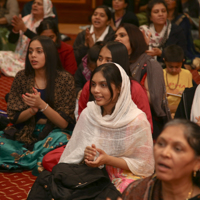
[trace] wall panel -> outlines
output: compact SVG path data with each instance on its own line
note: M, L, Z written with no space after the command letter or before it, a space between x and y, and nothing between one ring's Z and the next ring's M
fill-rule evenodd
M58 15L59 23L65 23L82 24L86 24L90 23L89 19L95 7L102 4L103 0L52 0L53 4L55 7L57 11ZM29 2L29 0L18 0L21 11L23 7L26 2Z

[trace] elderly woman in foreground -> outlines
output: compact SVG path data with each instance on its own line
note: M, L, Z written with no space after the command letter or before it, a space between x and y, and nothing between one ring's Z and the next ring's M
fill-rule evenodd
M156 174L145 179L136 181L130 184L124 192L123 195L123 199L127 200L131 199L138 200L145 200L149 199L158 200L164 199L165 200L178 199L187 200L191 199L194 200L199 199L200 191L200 184L199 179L200 175L199 171L200 167L200 127L194 123L186 120L180 119L176 119L166 124L162 133L158 138L156 143L154 149L155 164Z

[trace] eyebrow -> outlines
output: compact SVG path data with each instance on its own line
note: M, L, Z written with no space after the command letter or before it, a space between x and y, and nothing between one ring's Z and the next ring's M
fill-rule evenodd
M105 58L109 59L107 58L112 59L112 57L111 57L105 57ZM102 55L99 55L99 57L104 57Z
M179 141L173 141L173 144L177 144L180 145L185 146L184 143L183 143ZM165 138L161 137L159 137L159 139L164 141L167 142L167 140Z
M43 51L43 48L41 47L37 47L34 49L39 50L37 49L42 49ZM31 47L28 48L33 50L33 48Z
M118 32L120 33L115 33L114 37L115 35L115 37L119 35L124 35L126 33L124 32Z
M98 82L99 83L105 83L106 82L107 83L106 80ZM96 82L92 80L92 82L96 83Z
M99 12L95 11L94 13L102 14L106 15L105 14L104 12Z

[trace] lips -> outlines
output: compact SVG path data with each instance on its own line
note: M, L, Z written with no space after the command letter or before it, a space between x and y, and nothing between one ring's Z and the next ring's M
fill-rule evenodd
M113 6L113 10L114 8L115 10L119 8L119 7L120 6L117 5Z
M100 24L100 21L94 21L94 24Z
M102 100L104 98L100 96L94 96L95 100L98 101Z
M162 162L158 163L157 162L156 169L159 171L164 172L172 168L167 164Z
M33 8L32 11L38 11L38 9L37 8Z
M34 65L38 64L38 61L33 60L32 59L31 64Z

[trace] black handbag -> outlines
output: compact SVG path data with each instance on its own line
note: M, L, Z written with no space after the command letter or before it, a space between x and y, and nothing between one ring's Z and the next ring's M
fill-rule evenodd
M60 163L53 168L52 172L44 171L39 175L34 184L28 196L27 200L46 200L50 199L59 200L100 200L105 199L108 197L112 200L114 200L121 196L121 194L110 181L109 177L105 168L101 169L97 168L91 168L84 164L74 164Z

